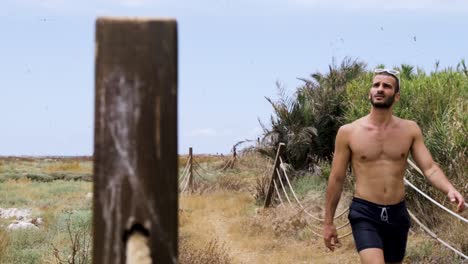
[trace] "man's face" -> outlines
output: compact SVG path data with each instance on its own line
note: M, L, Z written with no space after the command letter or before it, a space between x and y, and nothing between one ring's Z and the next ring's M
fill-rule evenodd
M372 105L377 108L389 108L393 105L394 101L398 101L400 97L400 93L395 93L396 85L397 85L396 81L393 77L384 75L376 75L373 80L372 86L369 93L369 98Z

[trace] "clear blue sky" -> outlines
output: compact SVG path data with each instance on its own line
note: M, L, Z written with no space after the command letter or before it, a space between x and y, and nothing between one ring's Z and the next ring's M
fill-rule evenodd
M227 153L235 142L245 139L254 139L261 134L257 118L267 123L273 110L264 97L277 98L276 81L281 81L291 93L300 83L296 77L307 77L314 71L326 71L334 56L339 63L345 55L363 60L371 68L378 64L384 64L389 67L404 63L422 67L426 70L433 70L435 61L440 60L441 67L454 66L463 58L468 59L468 0L288 0L215 0L201 1L179 0L3 0L0 12L0 68L1 84L0 111L2 119L0 131L0 155L91 155L93 151L94 85L94 43L95 19L101 15L114 16L172 17L178 20L179 33L179 153L186 153L191 145L196 153Z

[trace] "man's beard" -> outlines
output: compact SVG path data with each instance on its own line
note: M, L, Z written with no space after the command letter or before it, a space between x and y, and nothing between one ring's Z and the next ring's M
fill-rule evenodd
M371 96L370 101L372 105L373 106L377 108L386 109L390 108L393 104L395 97L395 93L394 95L387 98L384 101L380 102L376 102L373 98L373 96Z

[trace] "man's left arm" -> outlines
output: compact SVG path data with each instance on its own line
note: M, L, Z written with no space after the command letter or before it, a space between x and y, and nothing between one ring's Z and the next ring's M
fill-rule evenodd
M413 141L411 149L411 153L414 160L431 184L446 194L450 200L452 202L457 204L457 212L463 211L465 205L463 196L459 193L449 181L443 172L440 168L434 161L430 153L426 147L424 143L423 136L420 128L415 122L411 122L410 126L413 136Z

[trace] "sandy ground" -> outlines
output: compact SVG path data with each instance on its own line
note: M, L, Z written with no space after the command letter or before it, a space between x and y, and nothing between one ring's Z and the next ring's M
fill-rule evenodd
M281 226L281 216L260 210L255 206L252 198L246 193L216 193L202 196L198 195L181 197L180 208L184 215L180 231L182 235L187 235L192 243L201 245L214 239L224 244L233 260L233 263L263 263L267 264L284 263L359 263L359 258L354 249L354 244L351 237L343 238L341 248L332 253L325 249L322 239L316 238L310 235L301 236L293 233L282 234L281 231L275 232L275 221L270 218L279 219L277 226ZM288 227L283 225L283 229Z

